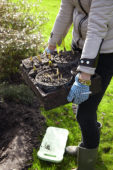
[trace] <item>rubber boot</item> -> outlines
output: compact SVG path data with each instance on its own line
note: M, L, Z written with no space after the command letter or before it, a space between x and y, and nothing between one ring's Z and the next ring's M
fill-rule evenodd
M78 146L67 146L65 152L69 154L70 155L78 156L77 155ZM97 122L97 126L98 126L100 132L101 132L102 124L99 122Z
M78 168L76 169L72 169L75 170L95 170L96 160L97 156L98 148L92 149L87 149L79 146L78 149L77 154L77 158Z

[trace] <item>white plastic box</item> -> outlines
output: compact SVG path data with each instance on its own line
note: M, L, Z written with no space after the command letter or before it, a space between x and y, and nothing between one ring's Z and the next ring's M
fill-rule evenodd
M61 162L63 160L63 156L65 151L66 144L68 137L69 132L67 131L69 130L61 128L53 127L48 127L46 131L46 133L43 139L39 150L37 154L39 158L43 160L52 162L57 163Z

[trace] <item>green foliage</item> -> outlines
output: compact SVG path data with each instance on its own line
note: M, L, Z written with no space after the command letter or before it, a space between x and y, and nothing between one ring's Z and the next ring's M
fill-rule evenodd
M9 78L19 71L19 66L22 59L31 56L35 55L39 52L43 42L43 39L41 33L41 29L43 25L46 21L46 19L44 16L44 12L40 10L38 3L37 6L35 3L35 5L31 3L30 4L23 0L23 1L20 0L14 3L15 2L11 2L8 0L2 0L0 3L0 26L1 24L0 31L0 78ZM32 12L34 10L36 11L36 15L33 15Z
M7 101L12 102L12 101L16 103L26 104L27 105L31 105L33 103L34 95L32 91L28 88L29 87L23 84L19 85L15 85L1 84L0 87L0 94L1 98L2 98Z

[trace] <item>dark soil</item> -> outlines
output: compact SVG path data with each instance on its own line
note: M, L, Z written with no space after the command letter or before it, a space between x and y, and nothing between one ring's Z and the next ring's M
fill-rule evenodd
M76 61L79 57L80 59L80 54L77 50L76 53L71 51L60 51L59 54L55 55L55 62L58 63L56 62L65 63L73 62Z
M20 104L16 104L11 102L1 102L0 105L0 170L27 170L30 165L31 167L31 164L33 148L39 148L41 141L46 129L45 120L45 119L40 113L38 100L34 99L34 103L32 106L28 106Z
M61 86L69 82L70 80L71 82L72 76L69 71L63 70L61 71L57 68L52 68L41 72L38 74L37 75L35 79L37 82L37 83L42 84L48 86Z
M48 59L46 58L41 58L41 63L39 60L37 56L33 56L35 57L32 57L32 61L31 58L29 58L22 60L22 63L27 72L30 72L33 68L34 66L39 69L37 69L38 71L39 72L42 67L43 64L44 66L44 63L46 68L46 65L49 65L45 63L49 62L48 61Z

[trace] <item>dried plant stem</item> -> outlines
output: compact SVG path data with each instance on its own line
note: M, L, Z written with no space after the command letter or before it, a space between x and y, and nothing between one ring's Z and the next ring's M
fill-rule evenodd
M41 62L42 62L40 55L37 56L37 57L40 63Z

